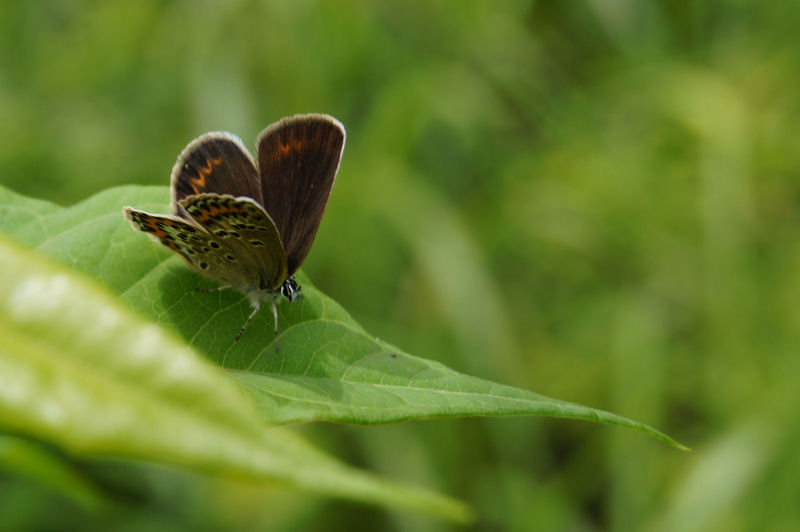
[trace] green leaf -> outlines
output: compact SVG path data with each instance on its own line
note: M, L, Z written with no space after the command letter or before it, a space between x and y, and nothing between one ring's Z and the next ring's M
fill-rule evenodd
M535 393L464 375L435 362L415 357L367 334L339 305L314 288L305 276L299 275L305 298L298 304L280 304L279 354L274 352L272 315L267 308L259 314L239 342L234 337L251 310L243 295L230 291L209 294L196 291L197 287L214 287L214 283L201 277L176 256L141 233L132 230L121 216L121 208L127 204L153 212L170 212L166 187L122 187L107 190L70 208L54 210L49 206L41 207L41 215L24 224L18 223L6 230L52 256L100 280L141 313L182 335L192 346L223 367L258 401L261 416L272 424L317 420L367 424L436 417L509 415L542 415L595 421L635 428L678 448L684 447L652 427L614 414L542 396ZM7 191L0 208L14 212L17 199ZM19 202L26 211L33 209L23 198ZM9 218L25 219L17 213Z
M255 406L219 368L206 361L169 332L132 314L105 292L59 265L54 265L33 252L0 237L0 371L0 430L51 442L71 452L94 456L114 456L168 463L204 472L280 482L321 494L428 512L463 522L470 516L463 504L418 487L390 481L353 469L319 452L289 430L278 427L265 429ZM59 484L80 482L66 473L36 471L39 459L26 468L31 475L47 476ZM77 243L76 233L92 230L72 227L58 234ZM88 505L93 503L88 487L81 496ZM41 248L53 239L43 239ZM52 211L56 217L66 212Z
M88 510L96 510L102 507L105 502L102 493L87 479L68 462L48 451L41 445L26 439L13 436L0 434L0 469L11 474L28 479L38 484L58 493L80 506Z

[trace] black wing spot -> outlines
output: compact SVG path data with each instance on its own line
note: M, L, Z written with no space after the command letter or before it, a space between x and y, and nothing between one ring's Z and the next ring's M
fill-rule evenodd
M221 246L217 243L212 241L212 242L209 243L210 246L215 249L219 249L220 247Z

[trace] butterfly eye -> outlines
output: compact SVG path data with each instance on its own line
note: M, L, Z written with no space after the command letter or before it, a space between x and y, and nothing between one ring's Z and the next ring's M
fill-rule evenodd
M302 297L300 290L300 285L296 282L294 278L290 277L285 280L281 287L281 294L285 297L291 302L299 301Z

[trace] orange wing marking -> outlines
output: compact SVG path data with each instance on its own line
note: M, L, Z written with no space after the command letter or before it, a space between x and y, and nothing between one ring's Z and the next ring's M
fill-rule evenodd
M279 150L283 156L287 156L293 151L301 151L303 145L302 141L298 140L291 141L287 141L286 143L279 143Z
M161 223L167 226L174 226L175 224L169 220L149 217L138 216L137 221L142 228L149 228L147 231L155 236L164 244L174 250L178 249L176 244L167 238L167 233L160 228L158 224Z
M190 184L195 193L198 194L206 188L206 178L212 173L214 168L220 165L224 161L224 157L219 157L215 158L206 158L206 165L199 168L198 171L198 176L190 179Z

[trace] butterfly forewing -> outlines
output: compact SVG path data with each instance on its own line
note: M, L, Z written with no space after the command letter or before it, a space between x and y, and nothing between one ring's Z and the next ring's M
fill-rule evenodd
M328 201L339 165L345 140L345 132L343 126L331 116L311 114L286 118L267 127L258 137L258 161L262 190L262 204L276 225L285 249L289 275L293 274L303 262L312 244Z
M173 210L177 208L178 202L188 196L207 193L229 194L235 196L246 196L260 202L262 195L258 172L251 156L239 138L229 133L208 133L194 140L182 152L173 168L171 178L171 189ZM172 213L182 216L181 211Z
M172 215L160 215L152 214L130 207L125 207L124 214L136 229L147 233L156 240L181 255L200 272L224 285L233 285L235 273L229 266L229 262L226 256L231 254L233 250L224 243L191 221Z
M210 234L218 242L231 252L224 255L231 271L227 274L233 287L246 293L257 291L276 292L287 277L287 266L285 254L277 229L270 217L260 205L250 198L215 194L200 194L186 197L179 204L190 219Z

